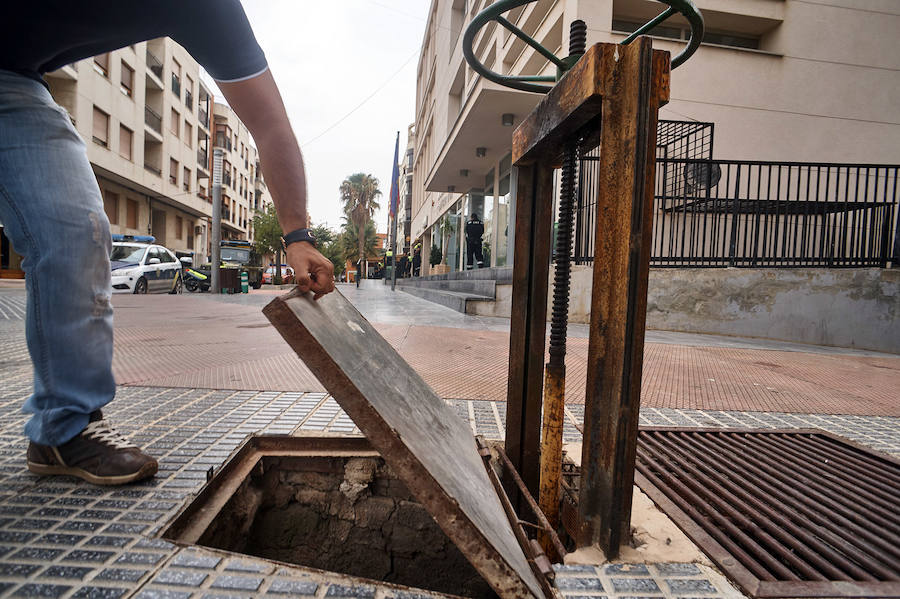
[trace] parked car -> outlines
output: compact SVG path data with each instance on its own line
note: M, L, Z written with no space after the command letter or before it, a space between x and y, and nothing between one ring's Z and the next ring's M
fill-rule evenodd
M182 265L173 252L162 246L154 243L156 238L149 236L131 236L113 235L113 248L110 256L113 293L133 293L137 294L154 293L164 293L181 294L183 289L183 281L181 271Z
M281 271L283 284L290 284L294 282L294 274L293 269L284 263L281 267ZM271 264L263 273L263 284L272 284L276 273L276 266Z

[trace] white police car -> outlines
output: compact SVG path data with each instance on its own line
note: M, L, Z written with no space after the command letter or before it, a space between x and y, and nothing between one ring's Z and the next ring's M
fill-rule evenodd
M113 247L110 257L113 293L133 293L137 294L154 293L182 293L183 287L181 272L181 264L172 251L162 246L154 244L155 240L153 236L112 235Z

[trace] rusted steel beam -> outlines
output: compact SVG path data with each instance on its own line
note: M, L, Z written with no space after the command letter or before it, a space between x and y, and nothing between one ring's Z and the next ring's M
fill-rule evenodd
M618 555L620 544L629 539L632 494L639 411L653 207L655 151L658 110L668 97L669 54L654 53L649 38L640 38L626 47L602 45L595 64L600 70L587 82L603 92L600 166L586 391L585 424L579 509L581 524L576 544L580 547L598 544L610 560Z
M556 166L560 165L561 149L580 130L588 133L581 145L584 151L596 147L600 139L600 120L603 113L603 125L611 115L602 111L605 97L617 96L620 79L609 74L622 72L619 62L628 47L615 44L594 44L551 90L513 133L512 162L518 165L531 164L539 160L549 160ZM653 60L660 80L654 82L658 101L663 105L669 100L669 52L653 51ZM649 37L640 43L649 43Z
M510 341L505 450L532 496L537 496L539 491L539 467L543 366L545 347L547 303L552 221L552 168L548 165L520 165L518 169L515 226L515 248L513 270L513 293L510 324ZM514 498L517 507L521 507L520 498Z

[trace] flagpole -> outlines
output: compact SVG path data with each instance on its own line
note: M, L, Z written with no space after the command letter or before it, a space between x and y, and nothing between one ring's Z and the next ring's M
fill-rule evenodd
M399 209L397 200L399 195L398 166L399 132L398 130L395 145L394 164L392 168L392 178L391 197L389 201L391 209L392 231L392 271L391 292L395 291L398 259L397 252L397 214Z

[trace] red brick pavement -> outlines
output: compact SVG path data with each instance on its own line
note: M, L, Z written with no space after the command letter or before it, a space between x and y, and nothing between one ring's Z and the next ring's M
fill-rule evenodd
M641 404L648 407L900 416L900 357L875 357L647 343ZM190 297L164 297L116 296L116 326L114 368L118 383L152 386L287 391L319 391L324 390L256 308ZM508 360L508 333L438 327L376 324L376 328L442 397L505 401ZM588 340L569 338L567 360L569 403L583 403Z

